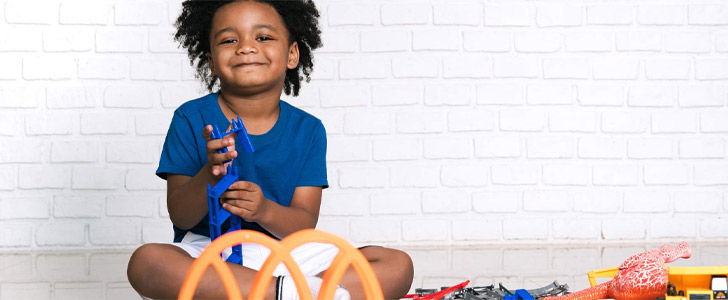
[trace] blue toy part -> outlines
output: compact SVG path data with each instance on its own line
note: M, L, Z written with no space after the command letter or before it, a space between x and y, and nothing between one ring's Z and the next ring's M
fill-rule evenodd
M221 208L219 200L220 196L235 182L239 179L237 170L238 169L229 164L227 173L213 188L208 184L207 189L209 226L210 230L210 237L212 241L222 235L221 228L222 224L228 219L230 219L230 228L228 232L242 229L241 228L241 219L238 215L233 215L226 210ZM242 258L241 245L232 246L233 252L227 259L228 262L236 263L242 265Z
M254 152L254 148L251 142L248 134L246 129L243 124L242 119L238 116L237 120L235 119L231 119L231 124L232 128L227 132L223 134L216 125L213 125L213 130L211 135L212 139L220 139L235 132L237 137L241 144L244 153L248 154ZM217 153L228 153L228 148L217 149ZM228 160L223 163L229 163L232 160Z
M520 300L518 299L527 300L535 300L535 299L527 290L523 289L517 289L514 293L513 295L505 295L503 299L506 300Z

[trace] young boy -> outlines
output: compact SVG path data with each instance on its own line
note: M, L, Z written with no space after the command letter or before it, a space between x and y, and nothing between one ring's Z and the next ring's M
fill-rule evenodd
M302 72L308 82L313 63L312 50L321 46L317 9L311 0L253 1L188 1L176 23L178 31L174 37L185 47L192 62L197 61L197 73L211 91L219 84L219 91L185 103L176 110L166 138L157 175L167 180L167 205L175 233L174 244L146 244L137 249L131 257L128 268L128 280L141 295L153 298L176 298L186 274L193 261L210 242L207 213L206 186L215 184L226 172L224 161L234 159L240 178L220 198L223 208L244 219L242 228L256 230L278 239L300 230L315 227L318 219L322 190L328 186L326 175L326 133L321 121L281 100L281 93L298 95ZM410 256L398 250L369 246L360 249L378 276L385 298L394 299L404 296L412 284L413 268ZM315 296L321 284L321 277L338 251L331 245L310 243L296 249L292 254L301 268ZM245 243L242 250L244 266L229 264L245 297L249 291L251 282L268 254L266 247ZM222 129L230 127L229 119L242 117L255 149L253 154L237 155L234 136L216 140L211 139L212 124ZM298 299L295 287L285 268L279 267L274 274L276 283L269 286L265 299ZM209 269L200 282L196 296L200 298L227 298L217 274ZM364 298L364 293L355 272L350 267L336 292L337 298ZM220 154L215 151L226 147L229 152Z

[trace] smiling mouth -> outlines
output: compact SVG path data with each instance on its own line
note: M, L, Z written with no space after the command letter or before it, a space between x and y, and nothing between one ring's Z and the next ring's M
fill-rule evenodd
M246 67L262 66L265 64L259 63L242 63L234 66L235 68L242 67Z

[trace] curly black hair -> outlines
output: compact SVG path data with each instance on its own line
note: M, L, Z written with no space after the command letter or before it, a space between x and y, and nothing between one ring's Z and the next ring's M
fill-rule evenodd
M284 85L284 92L288 95L298 96L301 82L304 77L306 82L310 82L310 74L314 66L312 51L322 46L321 33L318 23L319 13L312 0L247 0L264 3L273 7L282 18L289 33L289 45L297 41L299 52L299 63L296 69L287 69ZM182 47L186 48L191 65L196 67L196 77L202 80L208 89L211 93L218 81L218 77L210 74L208 55L211 51L209 36L212 29L212 22L215 12L224 5L236 0L217 1L201 0L186 0L183 4L183 11L177 19L175 25L177 29L174 38Z

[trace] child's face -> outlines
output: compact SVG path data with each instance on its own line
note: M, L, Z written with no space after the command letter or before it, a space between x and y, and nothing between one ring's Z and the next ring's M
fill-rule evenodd
M295 42L289 45L288 32L282 19L275 9L267 4L251 1L243 2L234 2L224 5L214 14L210 36L211 53L209 57L212 74L218 76L223 90L236 90L248 93L260 93L276 89L281 92L287 69L294 69L298 63L298 48Z

